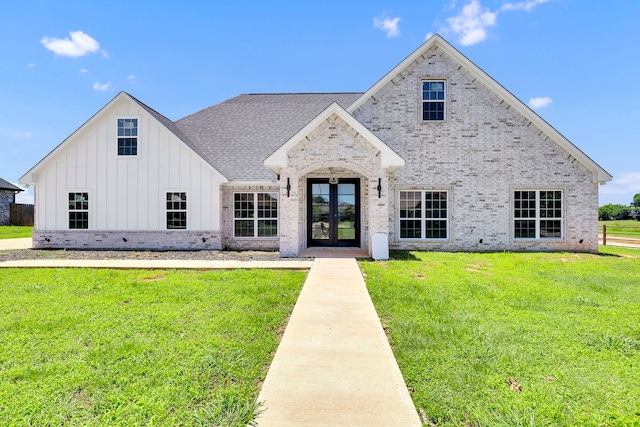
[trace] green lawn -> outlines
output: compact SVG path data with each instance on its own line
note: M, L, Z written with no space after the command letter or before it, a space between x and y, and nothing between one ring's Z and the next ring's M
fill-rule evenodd
M602 234L603 225L607 225L607 236L624 237L636 238L640 239L640 221L630 220L620 220L618 221L599 221L599 229Z
M640 250L606 247L602 255L563 253L394 253L398 260L361 263L372 298L387 330L400 367L425 426L640 426Z
M0 239L21 238L28 237L32 237L32 233L34 228L33 226L0 226Z
M174 271L43 269L0 269L0 422L1 426L193 426L246 426L256 412L255 399L278 342L277 336L291 311L306 276L305 272L250 270L204 272L196 271Z

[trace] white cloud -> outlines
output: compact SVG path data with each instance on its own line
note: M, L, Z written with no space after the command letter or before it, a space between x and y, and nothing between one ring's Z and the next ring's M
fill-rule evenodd
M487 39L488 33L488 29L497 25L497 19L500 12L505 11L524 10L530 12L538 5L546 3L550 0L529 0L514 2L505 2L500 9L493 11L481 5L480 0L467 0L462 8L457 15L450 17L446 19L447 26L441 26L441 31L445 34L452 34L457 38L459 43L465 46L477 44ZM450 3L450 9L455 9L457 3L455 0Z
M602 205L610 203L619 204L629 204L632 202L634 195L640 193L640 172L626 172L614 177L611 182L605 183L607 184L599 187L600 200L599 204Z
M0 135L3 135L7 137L18 139L30 138L32 135L32 133L28 131L20 131L9 129L0 129Z
M496 25L497 17L497 12L492 12L487 8L483 8L478 0L470 0L462 9L459 14L446 19L448 26L442 30L446 33L452 33L456 35L460 44L466 46L476 44L483 41L487 38L487 29Z
M18 183L13 183L12 181L12 185L13 184L25 190L25 191L17 193L16 196L16 200L15 198L17 204L34 204L34 196L32 190L32 188L26 188L22 185Z
M425 41L432 37L434 34L433 32L429 32L425 37Z
M90 70L83 68L78 71L81 73L86 73Z
M535 97L530 99L528 103L528 104L532 109L536 109L545 107L549 105L553 102L552 98L548 97Z
M109 82L102 84L98 81L93 84L93 89L97 90L98 91L105 91L111 89L111 82Z
M514 3L506 2L501 8L502 11L519 10L523 10L529 12L533 10L537 5L546 3L550 0L531 0L527 1L523 1Z
M45 48L55 53L56 56L80 57L90 53L94 53L100 51L100 46L98 42L90 36L81 31L70 32L71 39L67 38L61 39L57 38L53 38L46 36L41 39L41 42Z
M384 19L374 18L373 22L374 28L380 29L387 32L387 37L390 38L398 36L400 32L398 27L398 23L402 19L398 17L393 18L385 17Z
M29 63L28 66L29 68L33 68L36 67L35 63Z
M126 77L128 78L126 79L128 79L131 84L135 83L135 75L130 75Z

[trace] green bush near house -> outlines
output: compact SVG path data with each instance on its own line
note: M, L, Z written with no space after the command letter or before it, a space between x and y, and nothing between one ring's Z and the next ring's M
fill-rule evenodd
M0 425L5 426L143 426L191 426L195 425L246 426L259 410L256 397L278 343L277 337L291 311L306 275L302 272L255 270L220 271L168 271L61 269L2 269L0 276Z
M640 250L606 247L601 255L564 253L395 253L389 262L361 262L372 298L387 331L400 367L425 426L640 426L640 262Z
M32 233L34 228L33 226L0 226L0 239L23 238L32 237Z

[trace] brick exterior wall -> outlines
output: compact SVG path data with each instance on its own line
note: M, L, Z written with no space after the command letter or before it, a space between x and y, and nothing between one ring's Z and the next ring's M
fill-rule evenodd
M491 251L496 250L562 250L594 252L598 250L597 225L598 190L589 171L540 131L537 127L482 85L438 48L429 50L353 113L356 118L405 159L406 165L390 177L388 196L388 228L390 248L413 250ZM517 241L513 239L513 190L518 189L562 189L564 196L564 240ZM449 189L449 238L445 241L413 241L399 239L398 208L398 190L411 189ZM446 122L422 122L421 117L421 81L426 78L446 79Z
M84 230L69 230L65 231L33 231L33 249L103 249L126 250L216 250L222 249L220 232L179 230L155 231L106 231Z
M281 171L281 195L280 214L281 218L280 251L282 256L296 256L307 244L307 201L306 197L307 179L335 177L340 178L360 178L360 198L361 248L369 250L371 235L376 232L386 232L388 223L387 214L388 210L386 197L378 199L376 187L378 183L378 178L382 178L383 192L387 191L387 175L381 164L378 150L344 121L334 114L289 151L288 166ZM291 186L290 197L286 196L286 178L290 179Z
M223 236L223 240L222 244L225 249L240 250L256 250L275 251L279 249L279 238L256 238L246 237L238 238L234 237L234 198L233 194L237 192L274 192L279 193L278 208L279 215L282 215L282 208L280 204L283 196L280 190L277 186L223 186L222 191L222 214L221 227ZM278 217L278 227L281 228L281 219Z
M10 225L10 204L14 203L15 195L14 191L0 189L0 225Z

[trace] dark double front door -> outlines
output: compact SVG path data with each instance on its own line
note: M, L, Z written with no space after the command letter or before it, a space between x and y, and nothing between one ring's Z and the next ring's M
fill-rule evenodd
M308 246L347 246L356 247L360 246L359 179L340 179L333 183L328 179L309 179L307 187L308 205L307 212L307 227Z

